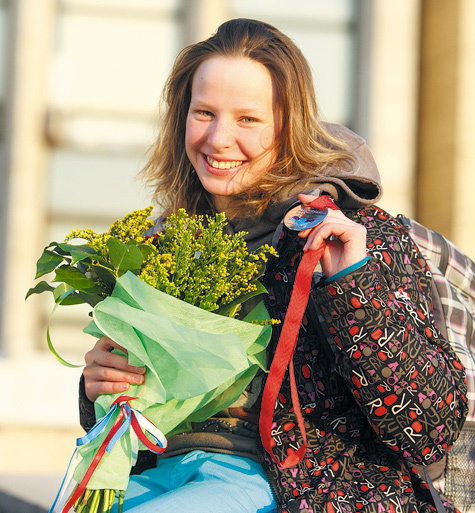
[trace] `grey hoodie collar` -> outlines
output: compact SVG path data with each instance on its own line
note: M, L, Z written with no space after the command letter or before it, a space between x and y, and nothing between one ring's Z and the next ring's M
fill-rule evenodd
M281 201L271 204L259 219L252 218L232 219L229 223L228 228L231 233L242 231L248 232L245 238L249 249L253 250L265 243L271 244L274 235L281 222L286 211L298 201L298 194L303 193L329 194L341 209L355 209L371 205L377 202L382 196L382 190L379 172L371 152L365 141L359 136L344 126L335 124L325 124L325 128L334 136L345 141L349 146L355 157L355 163L348 162L338 168L327 169L324 175L315 175L315 179L305 188L299 188L298 184L286 192L286 196Z

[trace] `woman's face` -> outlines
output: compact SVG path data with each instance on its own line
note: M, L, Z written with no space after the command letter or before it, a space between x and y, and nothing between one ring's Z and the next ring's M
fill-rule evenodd
M241 193L250 187L274 163L275 153L271 148L275 140L277 131L280 124L276 99L271 75L265 66L246 57L228 57L216 56L206 60L197 69L193 78L191 100L186 123L185 147L187 155L203 186L213 197L218 210L225 210L229 197Z

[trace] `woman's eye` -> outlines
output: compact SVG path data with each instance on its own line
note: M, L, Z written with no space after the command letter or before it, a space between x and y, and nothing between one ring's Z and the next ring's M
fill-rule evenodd
M258 121L254 118L250 117L246 117L242 118L242 120L244 123L252 123Z
M205 117L212 117L212 113L208 111L202 110L201 111L197 111L197 115L198 114Z

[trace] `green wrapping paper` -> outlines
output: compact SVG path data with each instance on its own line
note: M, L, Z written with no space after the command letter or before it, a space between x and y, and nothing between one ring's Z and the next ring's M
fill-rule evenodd
M130 365L147 367L145 384L131 386L126 395L138 398L130 401L130 406L141 412L167 436L189 430L192 422L203 421L234 403L242 393L260 368L265 370L267 346L271 335L271 326L250 323L270 319L262 301L242 321L205 311L159 291L128 272L117 280L112 296L94 306L93 321L84 331L96 337L108 336L127 350ZM108 489L123 490L127 487L131 465L130 429L109 452L105 454L87 486L91 489ZM78 450L82 459L75 471L74 478L77 482L81 480L117 415L115 413L104 433ZM100 396L95 402L96 418L101 418L108 412L113 401L122 394Z

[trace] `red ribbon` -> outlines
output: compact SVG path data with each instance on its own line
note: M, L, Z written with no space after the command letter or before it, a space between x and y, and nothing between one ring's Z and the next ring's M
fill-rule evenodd
M130 400L136 399L136 397L126 396L120 396L112 403L111 407L120 403L120 409L119 413L106 437L97 451L91 463L82 479L64 507L61 513L67 513L75 503L79 499L86 488L89 481L103 457L109 443L120 428L125 417L125 412L124 403L128 404ZM156 453L162 453L167 447L158 447L149 440L143 432L138 422L132 408L131 413L131 426L143 444L150 450Z
M295 349L302 320L307 305L314 271L323 254L326 247L325 241L317 250L310 250L305 252L300 262L281 334L274 355L263 393L259 426L261 440L264 448L275 462L285 469L296 465L303 459L307 446L307 440L303 417L301 412L296 384L292 357ZM271 432L274 410L278 396L287 367L289 368L292 404L303 440L302 444L297 450L289 453L281 463L275 456L272 449L273 441ZM321 196L310 203L311 207L322 210L326 208L338 210L332 199L327 196Z
M67 502L62 513L67 513L79 498L80 498L93 474L101 460L106 450L108 444L119 429L125 416L123 408L121 407L119 414L114 422L114 424L95 455L92 462L78 486Z

